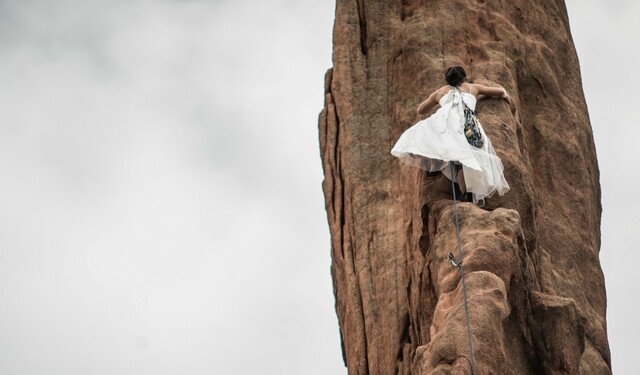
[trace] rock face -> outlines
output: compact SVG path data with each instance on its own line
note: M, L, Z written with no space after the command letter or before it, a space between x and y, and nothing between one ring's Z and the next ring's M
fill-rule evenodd
M442 76L448 66L463 65L474 82L506 87L517 104L518 114L514 117L503 100L483 99L477 105L477 113L505 166L505 175L512 189L506 196L490 198L483 209L461 202L458 206L476 374L610 374L610 356L606 331L606 301L604 281L599 262L601 208L598 167L590 123L582 89L578 61L571 38L566 9L562 0L504 1L464 0L337 0L334 33L334 67L326 74L325 105L319 120L326 206L332 238L332 273L345 362L351 374L472 374L460 272L447 261L448 252L456 254L457 245L449 180L442 176L428 177L423 171L403 165L388 153L401 133L418 120L414 108L429 94L444 83Z

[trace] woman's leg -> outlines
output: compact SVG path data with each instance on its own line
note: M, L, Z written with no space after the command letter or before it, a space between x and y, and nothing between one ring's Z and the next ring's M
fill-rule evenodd
M484 207L485 203L484 199L481 199L476 202L475 200L475 196L471 193L467 193L466 190L466 186L464 178L463 168L461 165L460 169L457 174L456 179L459 186L461 190L463 198L463 200L470 202L474 202L478 207Z
M464 179L464 175L462 166L460 166L460 168L458 172L457 173L456 180L459 186L462 193L463 194L467 193L466 192L466 185Z

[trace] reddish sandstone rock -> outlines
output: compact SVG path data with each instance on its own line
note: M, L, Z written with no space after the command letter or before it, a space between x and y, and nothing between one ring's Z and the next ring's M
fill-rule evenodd
M504 85L517 103L518 115L512 116L503 100L486 99L478 101L477 113L505 166L505 174L512 190L504 196L489 199L484 210L466 203L458 204L474 352L477 374L610 374L610 360L605 321L606 297L599 259L601 210L598 165L573 42L563 1L528 1L490 2L482 0L432 1L337 0L334 33L334 67L326 74L325 107L320 116L320 142L325 179L323 185L332 240L332 273L345 362L352 374L470 374L468 342L459 271L447 262L448 252L457 254L449 180L443 177L427 177L422 171L403 165L388 153L400 134L419 119L414 111L418 103L443 83L442 75L447 66L462 64L475 82Z

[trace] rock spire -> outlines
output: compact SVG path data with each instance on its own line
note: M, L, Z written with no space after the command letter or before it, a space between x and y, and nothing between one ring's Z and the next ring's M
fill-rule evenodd
M325 104L319 120L321 153L325 177L323 184L331 236L332 274L345 362L350 374L470 374L469 353L459 271L448 262L448 254L457 248L449 181L442 176L429 178L423 171L402 164L388 153L400 134L419 119L414 111L419 102L444 83L442 76L447 66L462 65L475 82L506 87L517 104L517 116L512 116L505 101L490 99L479 100L477 114L504 164L511 191L504 196L491 198L482 209L465 202L458 205L477 374L611 374L606 327L606 301L604 279L599 262L601 213L599 173L591 127L583 93L578 60L571 37L564 1L404 0L337 0L334 30L333 67L326 73Z

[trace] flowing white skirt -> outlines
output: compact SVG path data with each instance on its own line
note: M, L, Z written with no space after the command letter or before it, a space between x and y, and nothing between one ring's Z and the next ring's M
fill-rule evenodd
M500 196L506 193L510 188L504 176L502 162L495 152L490 140L480 125L481 130L484 140L483 148L475 148L468 143L462 131L462 118L454 110L447 114L442 107L432 116L415 124L403 133L393 148L391 153L402 161L416 167L429 171L441 171L450 179L454 180L456 176L451 176L450 162L461 164L467 191L475 194L474 201L490 197L497 192Z

